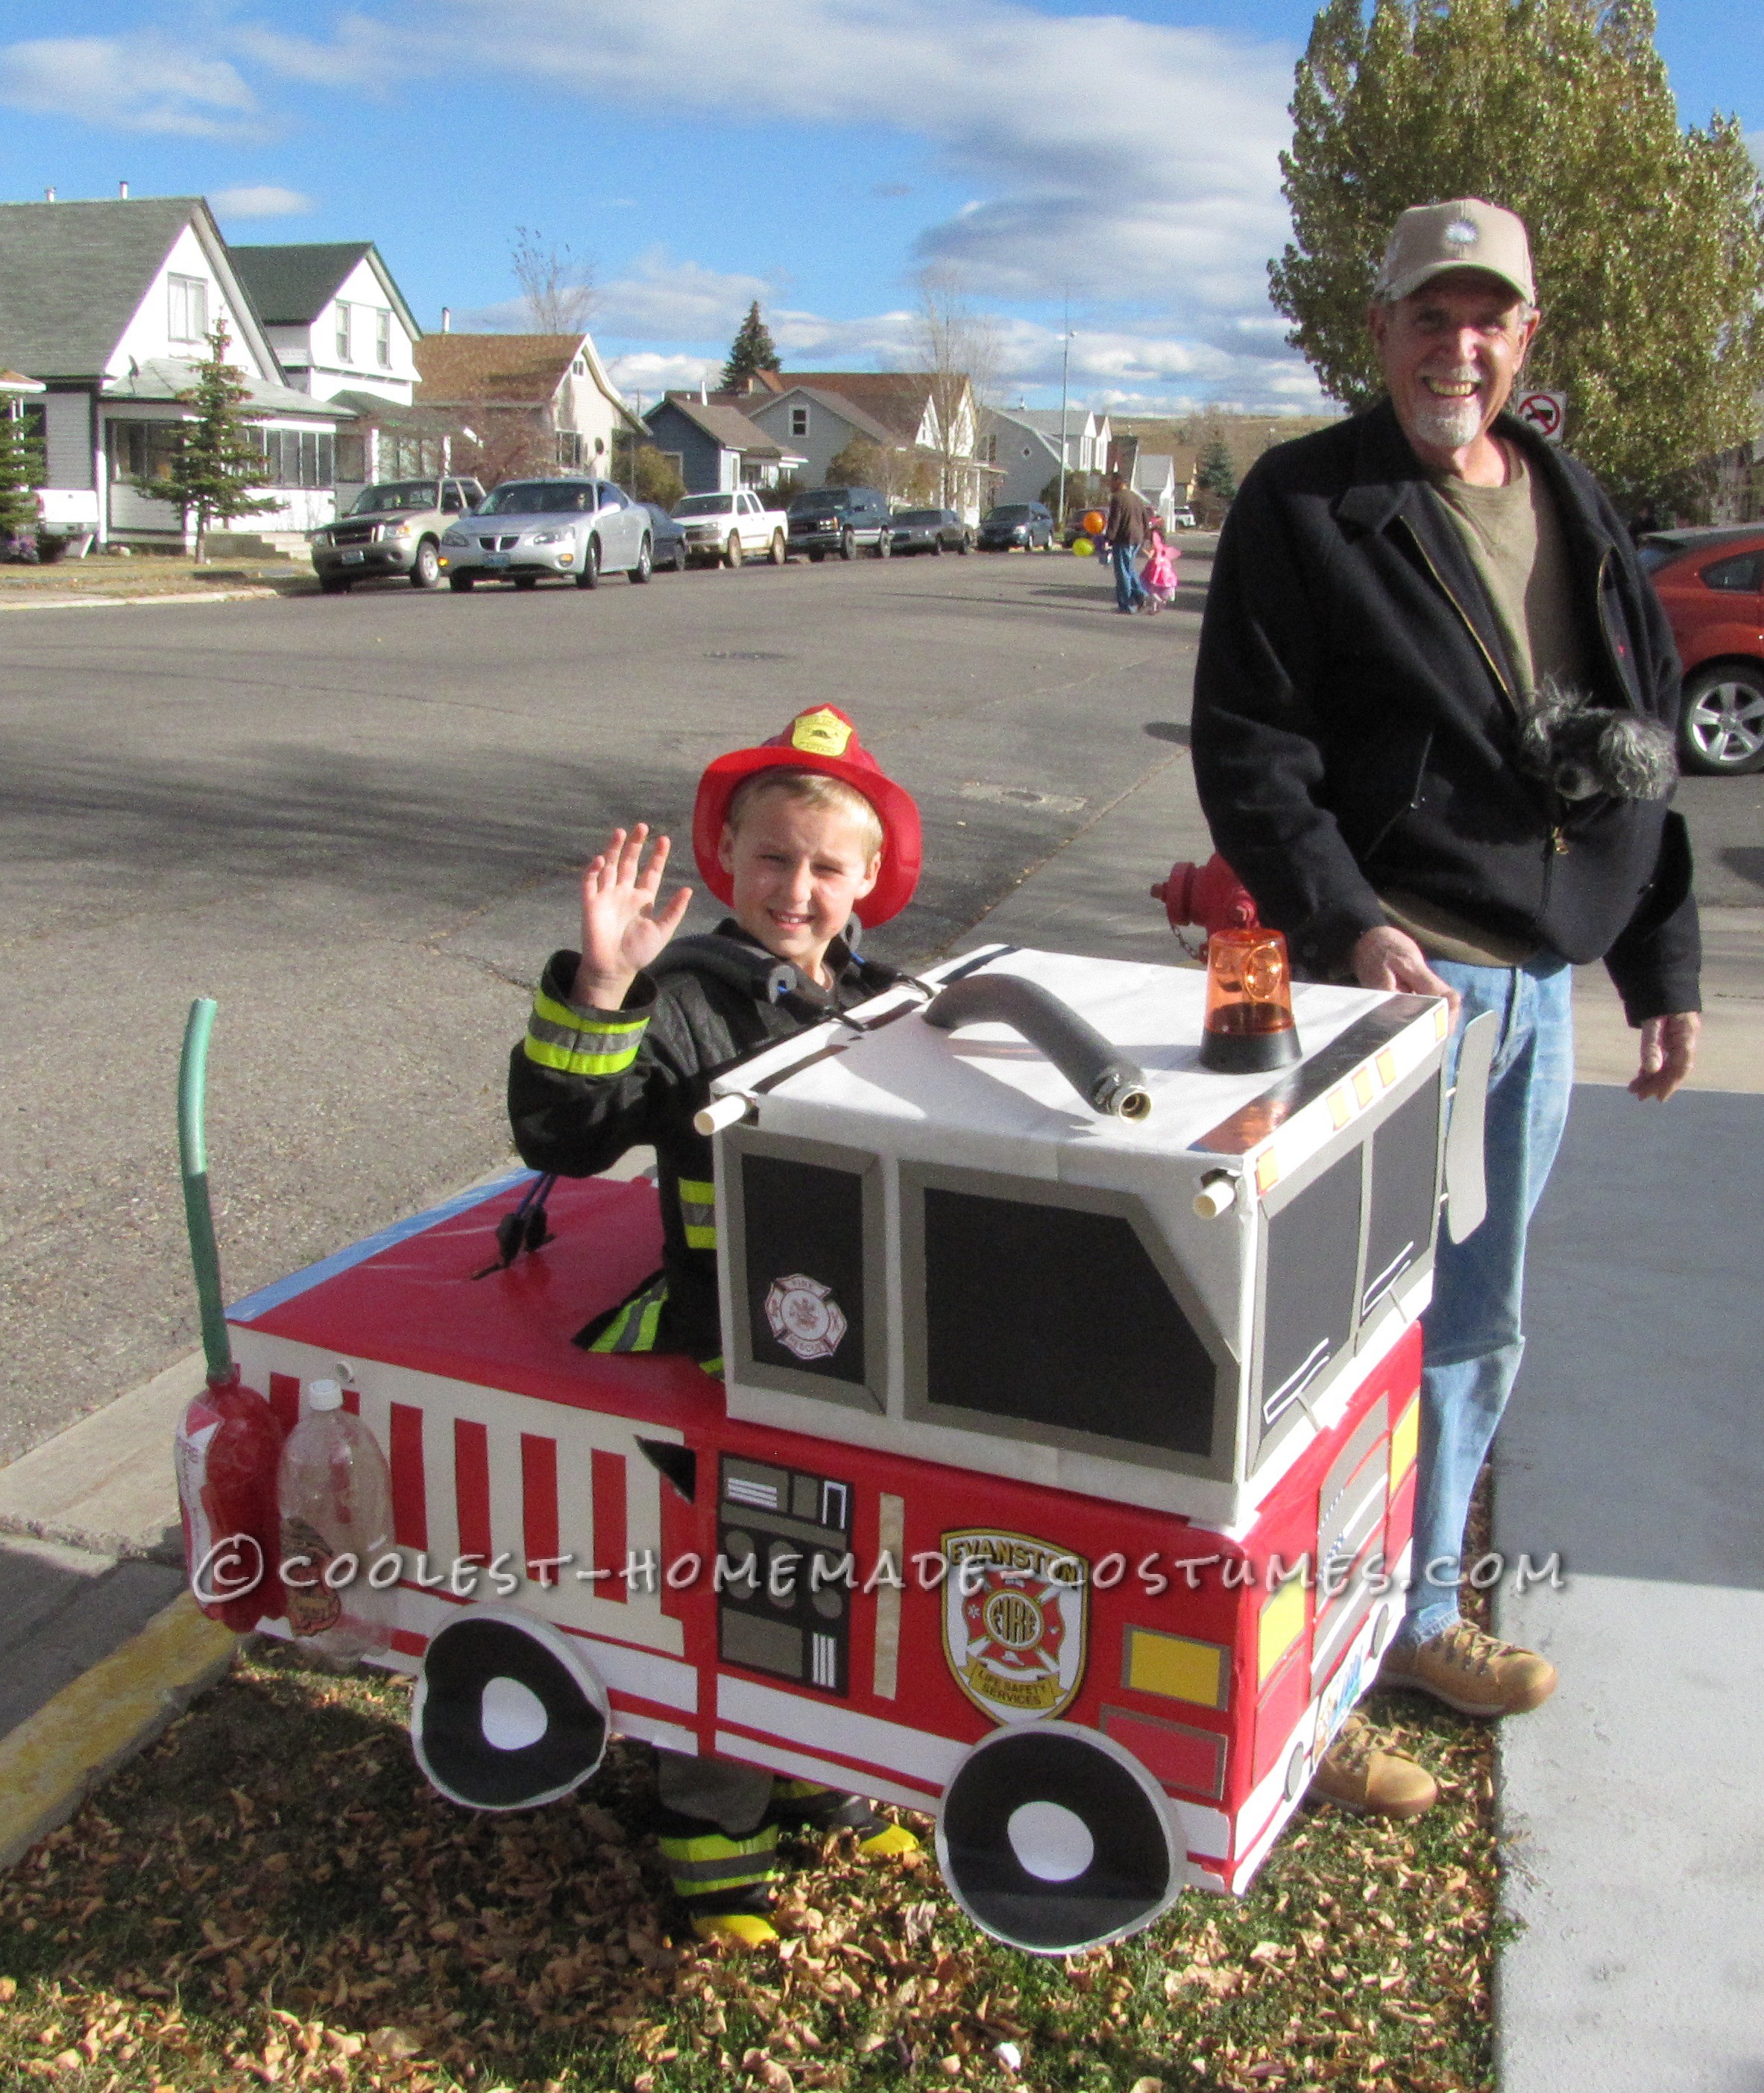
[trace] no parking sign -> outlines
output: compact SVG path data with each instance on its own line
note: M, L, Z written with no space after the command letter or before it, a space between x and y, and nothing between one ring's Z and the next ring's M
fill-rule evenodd
M1565 416L1566 395L1560 392L1534 391L1514 397L1512 413L1553 444L1561 442Z

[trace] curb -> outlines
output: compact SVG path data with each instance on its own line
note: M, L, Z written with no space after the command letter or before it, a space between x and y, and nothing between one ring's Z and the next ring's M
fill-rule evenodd
M59 1692L0 1742L0 1870L9 1867L41 1838L67 1820L93 1788L167 1727L195 1696L219 1680L230 1667L241 1637L203 1615L187 1591L164 1607L142 1630Z
M51 596L40 602L0 600L0 612L85 609L166 603L173 604L213 603L281 599L286 592L272 587L262 587L227 591L167 592L130 596Z

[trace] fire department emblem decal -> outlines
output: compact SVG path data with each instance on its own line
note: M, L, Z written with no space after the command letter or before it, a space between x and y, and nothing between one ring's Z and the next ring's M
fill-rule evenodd
M1057 1717L1072 1703L1082 1682L1087 1652L1088 1564L1084 1559L1029 1536L990 1529L944 1534L944 1637L947 1660L961 1689L995 1722L1010 1724Z
M813 1361L832 1357L847 1332L847 1321L827 1285L800 1272L775 1280L766 1295L764 1309L771 1330L779 1343L800 1360Z

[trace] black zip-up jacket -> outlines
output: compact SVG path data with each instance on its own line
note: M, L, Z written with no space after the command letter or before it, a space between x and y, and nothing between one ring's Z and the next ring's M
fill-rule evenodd
M569 1002L579 955L560 951L547 963L526 1034L511 1055L508 1106L517 1149L530 1168L574 1176L604 1172L633 1146L652 1143L657 1151L667 1293L655 1348L708 1359L720 1350L711 1140L695 1130L691 1118L708 1101L712 1078L765 1044L790 1036L881 992L900 977L894 968L858 959L838 939L826 956L832 986L824 990L752 939L730 916L709 935L675 940L633 984L619 1012L607 1014Z
M1503 670L1503 643L1484 589L1386 400L1363 414L1269 451L1247 474L1222 532L1206 608L1195 684L1192 748L1197 783L1216 845L1255 897L1263 921L1287 934L1296 970L1317 978L1345 977L1354 942L1386 920L1375 889L1401 892L1578 964L1603 957L1632 1022L1697 1008L1700 946L1685 823L1663 803L1596 798L1571 804L1515 767L1516 701ZM1623 526L1586 470L1506 416L1496 426L1554 493L1566 540L1595 701L1677 726L1680 671L1667 625Z

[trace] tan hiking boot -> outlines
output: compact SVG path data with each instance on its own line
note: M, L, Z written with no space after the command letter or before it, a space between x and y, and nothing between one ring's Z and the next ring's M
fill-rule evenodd
M1558 1675L1554 1667L1541 1655L1504 1642L1462 1619L1440 1634L1413 1646L1393 1649L1384 1659L1379 1683L1423 1692L1464 1714L1490 1718L1534 1710L1554 1692Z
M1376 1733L1362 1718L1354 1716L1315 1769L1309 1790L1311 1799L1329 1801L1355 1813L1409 1819L1424 1814L1437 1800L1438 1788L1432 1776L1415 1762L1378 1747Z

